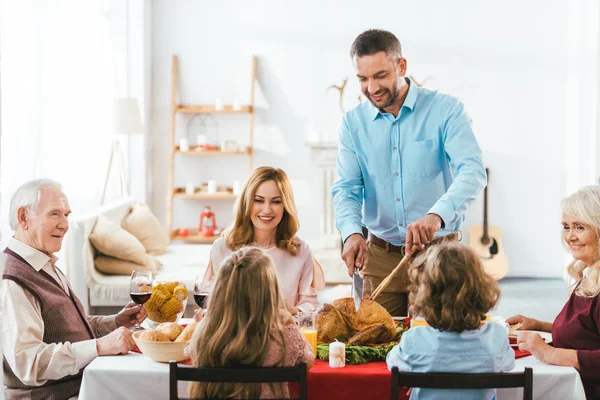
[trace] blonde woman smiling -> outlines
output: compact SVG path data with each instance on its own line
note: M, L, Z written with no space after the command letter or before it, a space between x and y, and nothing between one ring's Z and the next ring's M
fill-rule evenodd
M321 268L316 262L308 245L296 236L299 225L291 184L286 174L283 170L265 166L254 170L243 189L237 203L233 225L224 232L223 236L214 242L208 267L204 279L205 283L217 274L222 262L234 251L244 246L252 246L260 248L273 259L286 305L291 313L314 311L318 305L317 290L324 287L324 280Z
M574 289L569 299L552 324L519 315L510 318L506 321L511 324L522 323L522 330L538 330L552 333L553 345L546 344L538 333L524 332L518 335L519 349L531 352L537 359L550 364L575 367L580 373L588 399L600 398L600 304L598 304L600 291L600 256L599 251L600 229L600 186L595 185L582 188L562 202L563 222L563 238L574 259L568 267L568 274L575 279Z

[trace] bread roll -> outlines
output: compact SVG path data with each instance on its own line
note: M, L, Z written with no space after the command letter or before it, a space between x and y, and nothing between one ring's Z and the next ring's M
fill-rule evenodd
M160 323L156 328L156 330L161 332L168 336L168 338L172 341L174 341L181 333L184 329L183 327L178 324L171 322Z
M190 340L192 336L197 325L197 321L193 321L193 322L187 325L180 334L175 340L175 342L181 342Z
M169 342L171 341L167 335L157 330L152 329L150 330L145 330L140 333L138 337L139 339L149 341L165 342Z

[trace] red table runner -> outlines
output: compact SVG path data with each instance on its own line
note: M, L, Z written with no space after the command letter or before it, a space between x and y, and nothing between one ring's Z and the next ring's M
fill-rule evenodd
M386 399L390 398L391 388L391 374L385 362L374 362L357 365L347 365L343 368L334 369L329 367L329 363L321 360L316 360L315 365L308 371L308 398L312 400L319 400ZM407 389L401 389L400 399L408 399ZM292 392L297 393L297 386L290 385Z
M347 365L343 368L336 369L330 368L328 362L316 360L315 365L308 371L308 399L323 400L382 399L390 398L391 384L391 374L387 367L386 362L374 362L357 365ZM532 355L528 352L514 349L516 358ZM408 399L407 388L400 388L400 399ZM292 392L297 394L297 386L289 385Z

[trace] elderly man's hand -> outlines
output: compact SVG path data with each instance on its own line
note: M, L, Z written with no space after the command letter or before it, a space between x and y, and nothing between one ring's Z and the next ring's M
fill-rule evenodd
M425 245L434 239L434 234L442 228L442 218L436 214L427 214L426 216L411 223L407 226L406 247L406 255L409 256L416 250L423 250Z
M115 320L118 327L132 327L136 322L139 323L143 322L147 316L147 312L145 307L138 305L132 301L131 301L116 315Z
M125 354L136 346L132 336L132 332L128 329L124 327L120 327L109 334L96 340L97 351L99 356L110 355Z

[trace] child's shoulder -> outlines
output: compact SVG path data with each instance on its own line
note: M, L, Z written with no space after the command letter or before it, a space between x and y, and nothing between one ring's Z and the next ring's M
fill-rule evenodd
M508 335L507 328L502 324L498 322L486 322L488 323L484 323L482 327L480 328L481 332L483 332L500 336L506 336Z
M438 337L444 333L426 324L417 324L402 334L401 340L404 342L404 345L414 345L418 346L422 345L431 341L435 341L437 337Z

